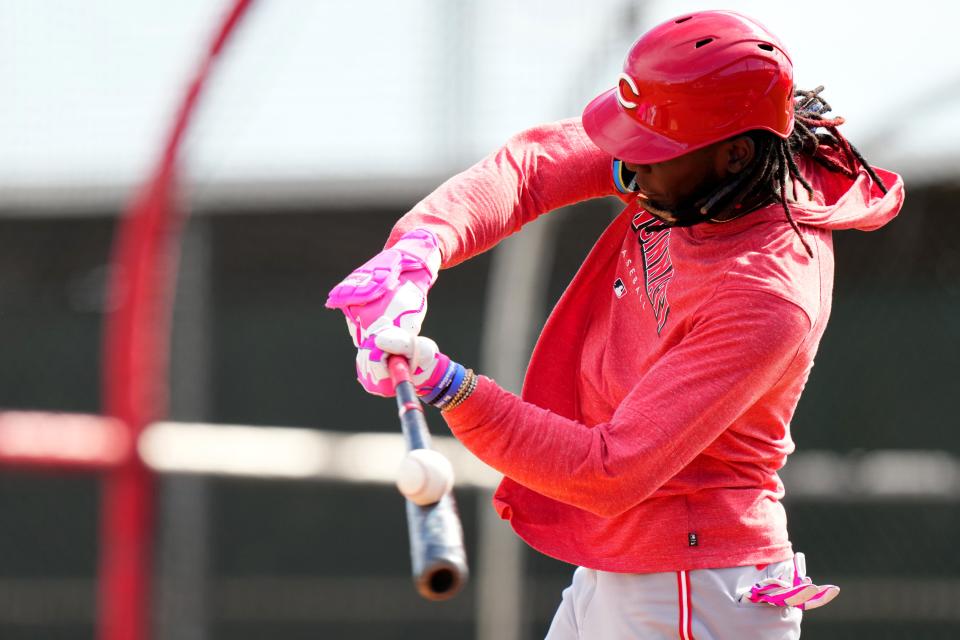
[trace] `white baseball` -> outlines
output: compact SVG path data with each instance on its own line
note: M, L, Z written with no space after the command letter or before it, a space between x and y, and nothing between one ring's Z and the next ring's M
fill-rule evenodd
M397 473L396 484L399 490L406 498L419 505L424 506L436 503L442 498L444 494L451 490L454 482L454 475L452 465L442 454L430 449L416 449L409 452L403 460Z

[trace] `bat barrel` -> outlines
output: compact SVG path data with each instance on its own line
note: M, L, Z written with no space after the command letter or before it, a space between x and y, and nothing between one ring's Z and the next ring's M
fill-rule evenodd
M445 600L453 597L465 583L469 573L464 549L462 529L452 494L446 494L436 505L419 506L408 500L406 507L411 546L411 557L413 577L418 593L430 600Z

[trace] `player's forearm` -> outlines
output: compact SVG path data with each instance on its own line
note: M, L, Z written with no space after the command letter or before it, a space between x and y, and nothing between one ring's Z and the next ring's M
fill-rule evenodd
M476 391L463 405L443 415L455 436L482 460L510 478L539 493L598 515L610 517L620 514L647 498L683 467L674 449L680 443L671 439L666 431L641 416L631 416L632 425L609 423L592 428L526 402L499 387L491 380L482 377Z
M534 127L512 137L504 146L465 171L449 179L401 218L393 229L388 245L411 229L426 228L435 233L440 241L444 267L452 266L488 249L526 223L551 210L591 198L615 193L610 173L611 158L591 144L583 132L578 118Z

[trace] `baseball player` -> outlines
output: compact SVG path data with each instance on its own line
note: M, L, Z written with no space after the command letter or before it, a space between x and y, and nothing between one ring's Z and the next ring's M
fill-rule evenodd
M753 19L729 11L707 11L672 18L644 35L630 49L616 85L590 102L580 117L524 130L474 166L443 184L398 221L383 251L332 290L327 305L344 311L356 347L358 379L371 394L392 395L384 360L392 352L410 358L419 395L440 409L453 434L481 459L506 475L493 500L498 512L532 548L577 566L547 635L548 640L644 638L798 638L802 612L829 602L840 589L813 583L788 538L779 470L794 449L789 426L830 313L834 264L831 233L841 229L874 230L891 220L901 208L905 188L899 175L871 167L838 130L843 118L833 117L819 90L795 91L790 57L781 41ZM483 252L536 217L559 207L601 196L618 196L627 206L602 234L551 314L534 350L520 398L451 359L419 333L437 272Z

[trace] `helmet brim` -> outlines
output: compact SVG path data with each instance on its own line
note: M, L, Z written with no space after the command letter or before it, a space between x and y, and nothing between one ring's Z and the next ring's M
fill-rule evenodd
M617 96L616 86L594 98L585 108L582 115L582 123L587 134L600 149L621 160L637 164L650 164L667 161L706 145L694 145L670 139L645 127L630 116L619 102Z

